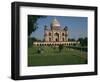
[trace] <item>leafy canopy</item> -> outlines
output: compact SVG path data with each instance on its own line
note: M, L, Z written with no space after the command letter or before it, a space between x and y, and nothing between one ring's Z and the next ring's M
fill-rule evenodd
M41 16L37 15L39 16L32 15L28 15L28 36L30 36L32 32L34 32L38 27L37 20L41 18L44 18L46 16Z

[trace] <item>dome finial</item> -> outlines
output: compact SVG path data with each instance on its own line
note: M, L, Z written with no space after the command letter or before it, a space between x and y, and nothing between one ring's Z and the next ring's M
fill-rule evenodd
M57 27L57 30L60 26L60 24L56 18L55 16L53 20L51 23L51 27L56 29Z

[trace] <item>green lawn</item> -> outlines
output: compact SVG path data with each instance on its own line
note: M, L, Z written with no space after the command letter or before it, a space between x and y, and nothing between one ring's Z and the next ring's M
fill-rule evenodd
M77 64L87 64L87 52L85 52L77 50L69 49L65 47L63 49L60 53L59 50L59 49L60 48L56 47L55 48L51 46L47 47L48 46L44 47L45 46L39 47L41 46L37 47L36 46L28 48L28 66L40 66L55 65L69 65L74 64L72 65ZM39 55L38 50L39 48L41 48L43 52L42 51Z

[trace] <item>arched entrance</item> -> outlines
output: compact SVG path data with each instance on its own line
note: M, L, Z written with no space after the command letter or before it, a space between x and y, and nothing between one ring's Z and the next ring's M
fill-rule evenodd
M59 42L59 33L55 33L54 35L56 43L57 42Z

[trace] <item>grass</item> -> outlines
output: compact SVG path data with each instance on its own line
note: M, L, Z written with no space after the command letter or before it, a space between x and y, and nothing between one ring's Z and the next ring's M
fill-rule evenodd
M38 47L34 46L29 48L28 49L28 66L41 66L56 65L70 65L74 64L72 65L77 64L87 64L87 52L79 51L80 50L69 49L65 47L64 47L62 51L60 53L58 47L46 46ZM39 54L38 51L39 48L43 49L43 52Z

